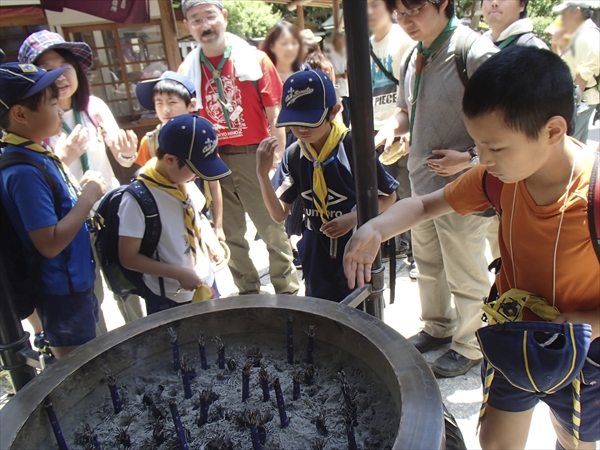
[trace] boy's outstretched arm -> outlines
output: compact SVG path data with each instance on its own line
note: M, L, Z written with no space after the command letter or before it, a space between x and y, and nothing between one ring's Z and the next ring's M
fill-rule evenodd
M290 205L279 200L273 188L269 177L269 173L273 166L274 155L278 145L278 139L275 137L269 137L262 141L257 150L256 155L257 160L256 169L263 199L272 219L277 223L281 223L285 221L289 213Z
M372 264L376 257L382 243L422 222L453 212L452 208L445 198L444 189L423 196L407 198L396 203L379 216L373 219L358 229L346 246L344 258L344 270L350 288L361 287L371 279Z
M119 236L119 258L122 265L127 269L156 277L169 278L177 280L183 289L190 291L194 291L202 285L201 279L193 269L179 267L161 262L145 256L139 253L141 247L142 239L138 238L123 236Z
M223 228L223 202L222 191L220 183L218 180L208 182L211 195L212 199L212 211L214 216L213 221L215 229L215 233L218 239L224 242L226 239Z

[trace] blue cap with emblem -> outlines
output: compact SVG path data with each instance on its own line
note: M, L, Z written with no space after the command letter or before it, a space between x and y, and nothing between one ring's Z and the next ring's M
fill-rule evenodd
M185 114L169 120L160 130L159 139L159 149L165 153L173 155L185 162L189 169L201 178L208 181L221 179L232 173L218 154L218 138L213 126L209 121L195 114Z
M32 64L27 64L11 62L0 65L0 116L20 101L36 94L52 84L67 70L68 65L51 71L47 71Z
M142 81L136 85L136 95L141 106L150 111L155 111L154 100L154 88L160 81L169 80L179 83L190 93L190 97L193 98L196 96L196 89L194 84L187 76L171 71L167 71L162 74L160 78Z
M337 104L337 100L335 88L330 78L322 72L317 70L307 70L294 73L285 81L283 88L282 108L277 123L277 127L294 126L301 126L311 128L319 127L325 121L328 110Z

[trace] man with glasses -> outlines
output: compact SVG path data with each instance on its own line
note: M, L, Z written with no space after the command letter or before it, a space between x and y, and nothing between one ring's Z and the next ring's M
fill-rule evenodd
M298 276L294 266L292 252L283 225L273 222L263 201L256 171L256 151L258 144L270 134L278 138L278 147L274 164L279 162L285 148L285 130L275 127L279 113L282 91L282 83L274 66L266 55L234 35L226 32L228 11L223 8L222 0L182 0L182 10L185 24L199 45L186 58L178 70L193 81L196 87L198 112L212 123L218 134L219 154L232 172L231 176L221 180L223 200L224 233L231 252L229 267L240 294L256 294L260 292L260 277L249 255L249 244L245 237L247 228L245 213L249 215L262 239L266 243L270 262L270 279L277 294L293 294L299 290Z
M466 76L471 76L479 66L498 50L488 39L474 35L473 31L459 24L454 11L454 0L385 0L389 11L396 11L399 24L411 39L418 41L417 48L404 63L400 71L398 100L396 114L385 124L376 137L376 143L389 147L396 137L410 132L410 155L408 163L413 196L425 195L442 188L478 162L473 142L466 129L462 114L462 100L465 80L459 73L456 58L465 53ZM409 339L422 353L451 342L451 348L436 360L431 369L439 376L452 377L463 374L480 362L481 355L474 332L482 326L481 317L482 300L488 293L490 286L485 255L485 235L490 219L477 216L462 217L455 213L420 224L412 230L413 255L419 270L418 280L424 329Z
M548 50L548 46L533 32L533 22L527 16L527 7L530 0L483 0L482 5L484 17L486 22L491 29L483 35L494 41L492 42L501 49L507 48L513 45L530 46Z

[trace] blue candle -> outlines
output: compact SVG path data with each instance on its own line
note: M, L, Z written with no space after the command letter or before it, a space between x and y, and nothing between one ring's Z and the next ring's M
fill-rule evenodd
M68 450L68 448L59 423L54 408L48 396L44 402L44 407L49 418L54 435L58 446L60 450Z
M280 384L278 377L273 383L276 395L276 396L280 418L281 428L285 428L289 425L289 421L287 416L285 404Z
M352 418L346 415L345 420L346 430L348 442L348 450L358 450L356 442L354 429L352 425Z
M313 364L314 337L316 333L317 327L313 325L310 325L307 331L306 329L305 331L308 336L307 349L307 353L306 362L309 364Z
M242 402L244 402L248 399L249 395L249 390L250 370L250 366L247 364L243 367L242 372Z
M259 380L261 384L263 395L263 402L266 402L270 400L269 384L268 379L268 374L266 370L263 365L259 371Z
M288 317L287 322L287 357L288 363L293 364L294 360L293 334L293 321L292 317Z
M181 368L182 380L184 387L184 396L187 400L192 397L191 382L191 377L192 369L185 355L184 354L183 360L181 364Z
M211 392L208 390L203 390L200 396L200 416L198 422L198 426L202 426L208 422L208 414L211 401Z
M297 400L300 399L301 395L300 385L302 378L302 371L297 371L293 378L293 400Z
M251 433L251 437L253 446L253 450L262 450L261 442L259 433L258 428L258 414L255 412L250 412L248 416L248 420Z
M107 382L110 392L114 410L115 414L119 414L122 410L122 406L120 398L116 384L116 380L110 373L107 377Z
M172 345L173 357L173 367L174 371L180 371L180 360L179 353L178 340L176 332L171 326L167 330Z
M208 370L208 365L207 361L205 345L206 345L206 340L203 332L200 332L200 334L197 340L199 349L201 364L202 370Z
M225 369L225 345L222 341L219 335L218 335L213 338L213 341L217 344L218 362L219 369Z
M189 446L188 446L186 438L184 429L182 425L175 400L171 399L169 402L169 405L179 442L180 450L189 450Z

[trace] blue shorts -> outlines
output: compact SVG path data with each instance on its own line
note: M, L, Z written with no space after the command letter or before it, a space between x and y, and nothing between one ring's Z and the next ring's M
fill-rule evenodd
M572 434L573 409L573 387L569 385L550 395L541 394L537 395L517 388L510 384L502 374L496 371L491 385L488 404L498 410L509 412L522 412L532 409L540 400L548 405L556 418L566 431ZM593 340L589 350L587 360L581 372L581 390L580 394L581 406L580 441L593 442L600 440L600 338ZM484 365L482 365L482 382L484 379Z
M96 323L98 319L99 308L97 300L94 294L93 287L82 292L66 295L58 295L44 294L43 299L36 308L39 317L46 337L51 346L56 348L83 345L96 337Z
M147 315L153 314L159 312L172 308L189 304L192 302L176 302L166 297L158 295L151 291L148 287L144 286L144 291L142 297L144 298L146 305L146 309ZM217 288L216 280L212 286L212 288L216 294L215 298L219 298L220 294Z

